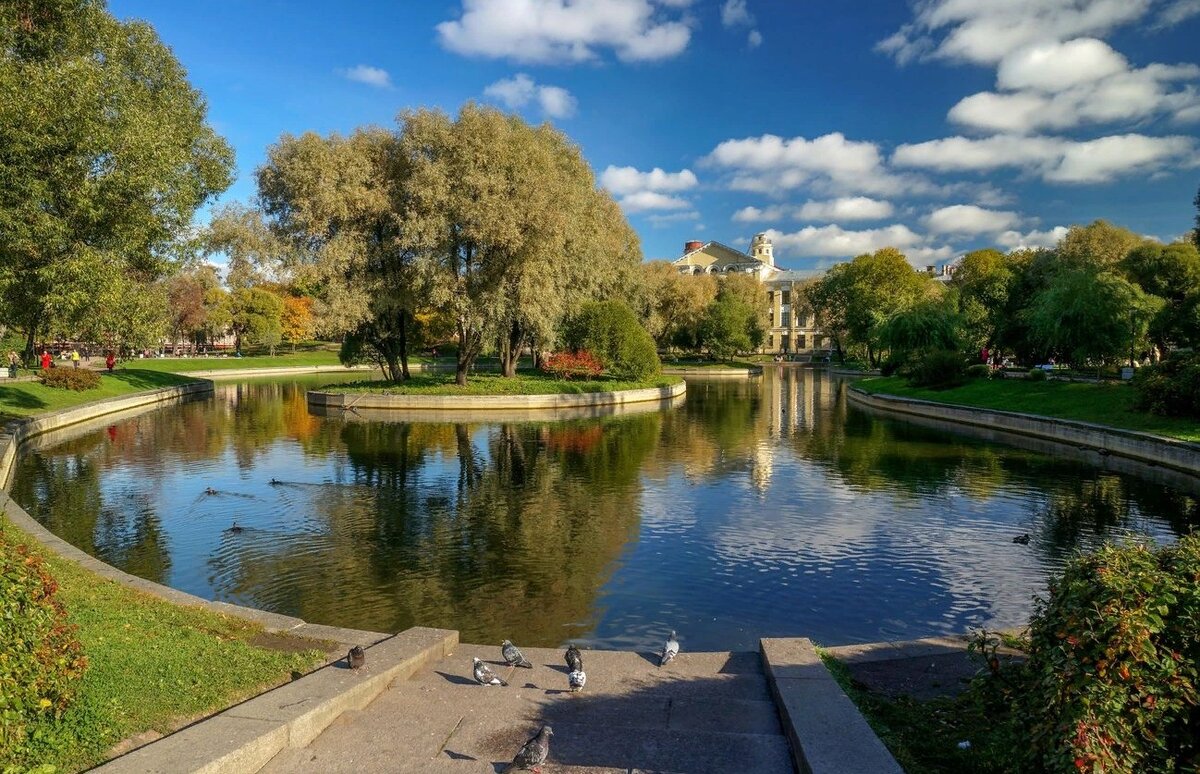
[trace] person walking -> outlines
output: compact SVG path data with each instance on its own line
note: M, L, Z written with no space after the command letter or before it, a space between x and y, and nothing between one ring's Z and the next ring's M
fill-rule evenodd
M74 368L78 369L80 364L80 354L76 349L72 349L70 356L71 361Z
M16 378L17 375L19 358L15 351L10 351L8 354L8 362L9 378Z
M41 355L40 361L42 370L49 370L51 367L52 359L48 350L44 349Z
M109 372L111 372L114 370L115 362L115 358L113 352L109 351L106 357L105 362L106 367Z

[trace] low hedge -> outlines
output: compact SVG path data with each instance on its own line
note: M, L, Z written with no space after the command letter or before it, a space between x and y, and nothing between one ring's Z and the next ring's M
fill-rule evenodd
M98 388L100 386L101 378L99 373L85 368L52 368L40 372L39 377L42 384L52 388L82 391Z
M1200 417L1200 355L1176 356L1156 365L1138 369L1134 376L1133 384L1137 394L1136 408L1156 414L1171 416Z
M0 532L0 762L26 758L23 748L38 725L59 718L71 702L87 665L82 646L76 636L76 626L68 623L66 612L57 595L58 587L40 556L31 553L26 546L10 543Z

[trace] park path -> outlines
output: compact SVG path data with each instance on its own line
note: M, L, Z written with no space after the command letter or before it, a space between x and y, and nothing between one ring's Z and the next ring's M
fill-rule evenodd
M614 651L583 651L588 684L582 693L569 694L562 650L524 648L533 670L503 667L498 646L459 645L454 652L389 688L362 710L344 713L306 748L283 750L261 771L265 773L334 772L498 772L543 722L554 728L550 760L541 770L547 774L631 772L722 772L791 773L795 769L758 653L683 653L665 668L658 668L656 655ZM489 662L510 687L482 687L471 678L473 655Z

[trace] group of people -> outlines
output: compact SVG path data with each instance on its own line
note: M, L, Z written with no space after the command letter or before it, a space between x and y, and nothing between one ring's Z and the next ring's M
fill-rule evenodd
M8 369L10 378L15 378L21 362L21 358L16 351L9 351L8 356ZM48 349L43 349L39 357L40 366L41 370L48 370L56 366L53 357ZM73 368L79 368L82 358L77 349L73 349L63 357L71 361ZM114 370L116 361L114 353L110 350L105 357L105 367L110 372Z

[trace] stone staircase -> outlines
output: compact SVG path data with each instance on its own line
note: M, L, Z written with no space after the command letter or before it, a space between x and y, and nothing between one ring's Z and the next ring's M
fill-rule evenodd
M282 750L262 771L280 774L284 772L500 772L524 742L544 722L554 727L550 759L542 769L546 774L613 772L759 773L794 772L792 759L758 653L683 653L662 670L652 655L611 651L584 651L588 683L583 693L569 694L562 650L523 649L534 669L500 667L499 646L459 645L454 652L404 680L398 680L363 710L345 712L305 748ZM510 687L482 687L470 677L473 655L489 662Z

